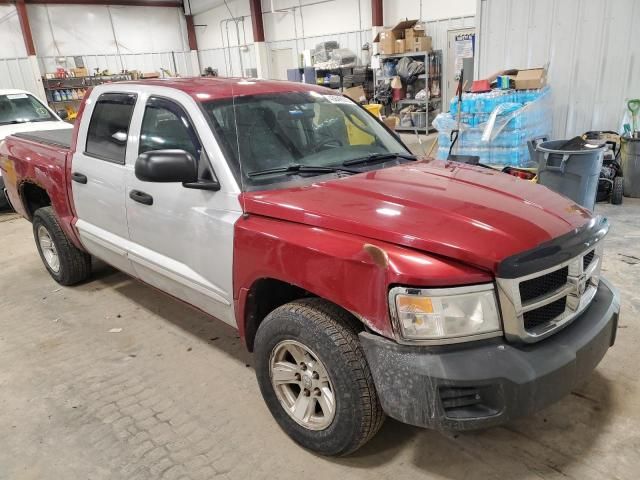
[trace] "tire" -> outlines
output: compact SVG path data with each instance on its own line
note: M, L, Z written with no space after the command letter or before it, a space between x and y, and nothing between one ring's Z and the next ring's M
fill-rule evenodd
M259 326L255 341L256 374L263 397L274 418L282 429L295 441L303 447L322 455L340 456L352 453L363 445L377 433L385 419L362 347L359 343L355 321L348 313L336 306L319 298L311 298L293 301L272 311ZM311 425L313 416L306 422L294 419L294 414L287 410L281 399L286 396L272 384L272 361L285 344L298 344L308 349L320 362L311 362L303 374L317 368L320 373L318 383L323 379L323 369L328 379L328 385L333 394L334 408L329 425L321 425L330 418L325 416L318 388L314 390L318 396L315 413L323 415L316 425ZM300 392L296 403L304 393L304 377L299 383ZM312 378L318 378L314 370ZM324 405L328 404L325 398Z
M4 181L1 175L0 176L0 211L7 210L10 208L9 202L7 200L4 193Z
M624 186L624 182L623 177L619 176L614 178L613 183L611 194L611 204L618 205L622 204L623 200Z
M75 247L68 239L62 230L54 213L52 207L44 207L37 210L33 217L33 233L40 256L49 274L61 285L70 286L85 280L91 275L91 256ZM57 257L57 264L53 258L51 252Z

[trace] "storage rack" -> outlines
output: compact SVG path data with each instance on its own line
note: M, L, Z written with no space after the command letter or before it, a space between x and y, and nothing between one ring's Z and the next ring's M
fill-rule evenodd
M430 126L436 115L441 112L442 92L442 50L435 50L430 52L407 52L396 54L380 54L380 69L375 71L375 77L374 82L376 87L380 81L388 82L394 77L384 75L384 65L385 61L398 61L402 58L406 57L410 57L416 60L423 61L425 65L425 73L418 76L415 85L414 92L416 93L424 88L429 92L436 90L439 95L428 95L427 100L403 99L392 103L392 109L394 113L398 113L403 108L408 105L420 105L425 107L426 113L426 126L422 128L413 126L397 126L395 131L402 132L414 132L416 131L425 133L434 130ZM406 92L406 86L403 80L403 84Z
M54 100L54 92L59 92L69 90L82 90L99 85L119 81L131 80L131 76L127 74L119 74L115 75L52 78L43 77L42 79L47 101L50 107L55 111L69 107L77 113L82 98L74 99Z

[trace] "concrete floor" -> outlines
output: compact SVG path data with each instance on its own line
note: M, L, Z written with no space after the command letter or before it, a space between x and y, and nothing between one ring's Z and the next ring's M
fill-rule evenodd
M623 207L600 205L596 208L613 221L604 264L605 275L622 290L623 304L618 340L586 384L555 405L534 416L489 430L463 434L441 433L413 428L388 420L377 437L352 457L340 459L322 458L300 449L279 430L261 399L251 362L234 330L105 266L97 266L94 280L75 288L62 288L51 279L42 266L32 238L30 224L12 214L0 215L0 413L0 480L150 479L271 478L410 479L637 479L640 471L640 392L639 383L640 345L638 274L640 267L640 201L626 199Z

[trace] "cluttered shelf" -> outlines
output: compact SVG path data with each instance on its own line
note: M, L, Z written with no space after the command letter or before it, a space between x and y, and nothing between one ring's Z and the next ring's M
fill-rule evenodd
M441 111L440 106L442 58L441 50L432 50L432 39L427 33L424 25L416 20L405 20L392 27L379 32L376 38L379 54L374 57L375 85L375 98L383 107L389 126L399 131L430 131L430 121Z

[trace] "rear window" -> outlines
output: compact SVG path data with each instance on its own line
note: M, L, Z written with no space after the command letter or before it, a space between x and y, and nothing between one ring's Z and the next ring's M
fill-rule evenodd
M94 108L87 134L86 153L99 159L124 164L130 123L136 100L136 94L108 93L100 96Z

